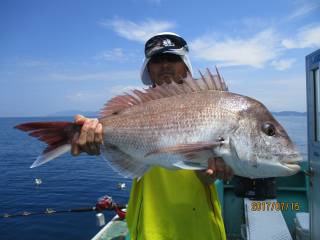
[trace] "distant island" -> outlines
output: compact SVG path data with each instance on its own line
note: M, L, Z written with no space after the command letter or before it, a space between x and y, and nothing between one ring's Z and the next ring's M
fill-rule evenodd
M48 117L67 116L73 116L77 114L79 114L90 117L96 117L99 115L99 111L89 111L71 110L67 110L65 111L61 111L53 113L48 115ZM278 116L306 116L307 113L306 112L288 111L282 111L278 112L272 112L273 115Z
M272 112L273 115L278 116L305 116L308 114L305 112L289 111L282 111L278 112Z

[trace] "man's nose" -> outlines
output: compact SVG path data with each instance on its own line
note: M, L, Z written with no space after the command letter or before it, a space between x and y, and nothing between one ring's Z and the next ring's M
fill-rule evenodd
M170 65L170 62L165 59L161 61L161 65L164 67L166 67Z
M164 66L168 66L169 64L169 62L167 61L163 61L162 64Z

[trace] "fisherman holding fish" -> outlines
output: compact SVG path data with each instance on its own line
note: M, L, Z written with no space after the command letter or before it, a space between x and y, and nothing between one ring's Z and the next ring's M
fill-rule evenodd
M134 178L127 212L126 219L130 232L131 239L150 239L154 240L175 239L226 239L225 231L220 206L216 189L213 183L217 178L224 180L230 180L233 175L232 169L220 158L208 158L208 170L200 171L180 170L174 171L159 167L153 167L139 180ZM148 40L145 45L145 58L141 71L142 82L146 85L153 87L174 81L180 84L187 75L187 73L192 74L192 67L188 55L188 47L186 41L175 33L166 32L158 34ZM77 155L82 151L95 155L100 154L100 147L103 137L102 126L97 119L91 119L78 115L74 118L76 123L84 123L80 134L75 135L72 146L72 154Z
M198 79L191 78L192 70L188 55L188 46L184 39L173 33L160 33L148 40L145 45L145 58L141 73L142 82L151 87L143 91L133 90L131 94L125 94L114 97L102 108L100 119L89 119L82 116L76 116L75 122L35 122L19 124L15 127L46 143L47 147L30 168L44 164L71 150L73 155L78 155L82 151L92 155L97 155L101 152L112 168L125 177L134 178L128 206L126 219L132 239L150 239L154 240L173 239L226 239L220 205L216 189L213 183L216 178L226 180L231 178L233 174L253 179L286 176L292 175L300 171L301 155L282 126L264 105L255 99L228 91L226 84L219 74L213 75L209 72Z

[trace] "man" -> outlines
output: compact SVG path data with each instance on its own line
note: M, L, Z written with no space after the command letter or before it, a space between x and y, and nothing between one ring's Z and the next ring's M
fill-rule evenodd
M232 176L232 170L220 159L208 159L208 171L199 171L181 170L173 171L158 167L152 167L139 181L134 178L126 217L131 239L149 239L153 240L176 239L226 239L218 196L213 182L217 178L226 180ZM192 68L188 56L188 46L184 39L173 33L159 33L147 41L145 47L145 59L141 73L142 82L147 85L152 86L173 82L182 83L188 72L192 75ZM102 142L102 127L96 119L88 119L78 115L75 122L84 122L80 136L75 136L72 146L72 154L77 155L82 151L92 154L100 154L99 146Z

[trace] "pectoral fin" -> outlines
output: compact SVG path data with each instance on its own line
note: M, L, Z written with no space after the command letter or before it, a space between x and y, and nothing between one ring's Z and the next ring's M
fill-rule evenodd
M173 165L179 169L194 170L203 170L206 168L200 165L202 164L198 162L184 161L180 161L174 164Z
M208 142L200 142L185 144L181 144L174 146L157 149L146 154L145 157L146 157L153 154L161 154L165 153L170 154L181 154L186 156L194 154L199 152L206 151L213 151L215 147L220 147L224 144L224 140L222 139L220 140Z
M126 178L136 178L140 179L149 168L150 166L135 159L130 156L124 152L120 150L117 146L111 145L102 145L103 150L104 154L104 157L113 169L116 171L121 175Z

